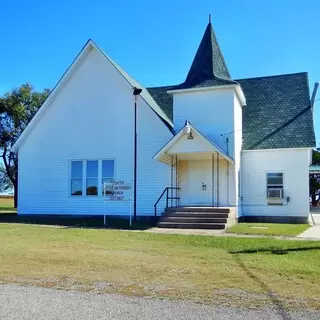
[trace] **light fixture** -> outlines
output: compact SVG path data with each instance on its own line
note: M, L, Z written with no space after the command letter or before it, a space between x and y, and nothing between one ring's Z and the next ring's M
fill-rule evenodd
M188 134L187 140L188 139L193 139L193 137L192 133L191 128L188 122L186 120L186 124L184 128L184 133L187 134Z
M193 136L191 130L190 131L190 132L187 138L187 139L192 140L193 138Z
M184 128L184 133L186 134L190 134L191 130L191 128L188 122Z
M142 89L140 88L134 87L133 90L133 94L134 96L138 96L142 91Z

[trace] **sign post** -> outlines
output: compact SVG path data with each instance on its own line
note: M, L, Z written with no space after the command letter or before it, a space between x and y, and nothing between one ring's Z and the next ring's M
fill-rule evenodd
M104 183L103 187L104 199L105 203L108 201L120 201L125 202L129 201L129 219L130 227L132 224L132 211L131 190L131 185L127 184L123 181L111 181L107 183ZM104 214L104 225L106 225L106 214Z

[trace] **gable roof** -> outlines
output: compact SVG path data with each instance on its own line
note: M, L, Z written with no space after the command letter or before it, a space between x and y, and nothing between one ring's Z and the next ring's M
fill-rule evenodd
M180 141L182 137L188 134L187 132L186 134L184 130L188 125L192 131L202 139L202 141L206 142L206 143L211 151L212 152L216 152L220 155L225 159L231 163L234 163L234 160L223 151L210 139L202 133L196 128L188 121L186 121L185 126L175 135L155 154L153 158L166 163L170 163L171 158L167 159L167 151L168 151L176 144Z
M273 76L238 80L246 96L247 101L247 105L243 110L243 149L247 150L258 149L289 148L315 147L315 139L313 119L313 115L310 104L309 86L307 73L297 73Z
M132 77L126 72L117 64L99 47L91 40L94 45L111 63L128 82L133 88L135 87L143 89L140 95L145 101L162 120L164 120L165 124L171 129L173 125L172 121L166 114L159 106L155 101L152 96L148 91L147 89L142 86L139 82Z
M269 149L280 148L311 148L315 146L315 137L313 123L313 115L310 106L310 101L308 79L307 73L296 73L273 76L243 79L237 80L240 84L245 95L247 104L243 109L243 150ZM171 120L173 116L173 98L165 91L179 89L180 85L176 86L168 86L164 87L148 88L148 90L155 100Z
M309 173L312 174L316 174L320 173L320 165L310 165L309 168Z
M173 116L173 97L166 92L169 91L231 85L240 85L245 97L246 105L243 109L243 150L283 148L310 148L315 146L315 139L313 119L313 115L310 104L308 77L307 73L286 74L282 75L234 80L232 80L211 23L209 22L185 82L175 86L148 88L148 90L158 104L171 120Z
M129 84L133 87L138 87L142 89L140 96L160 118L167 126L171 130L173 125L172 121L166 114L159 106L155 101L146 88L140 85L140 83L130 76L117 64L107 55L90 39L89 39L75 59L60 79L47 98L14 144L11 149L11 152L17 152L19 148L28 135L45 112L52 102L62 89L65 84L69 80L73 73L93 48L96 50L106 58L119 72Z

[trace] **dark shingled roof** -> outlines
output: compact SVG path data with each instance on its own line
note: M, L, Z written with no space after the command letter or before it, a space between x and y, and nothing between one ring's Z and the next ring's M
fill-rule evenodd
M218 43L211 23L209 22L185 82L179 85L151 88L147 89L155 101L172 121L173 113L173 97L166 92L172 90L240 84L246 98L247 106L243 107L243 150L260 149L288 148L315 147L315 138L312 112L310 106L309 86L307 73L301 73L236 80L232 80Z
M307 73L297 73L274 76L236 80L241 84L247 101L247 106L243 107L243 150L257 149L290 148L315 147L315 138L313 120L313 116L310 104L308 77Z
M184 88L189 88L199 86L208 86L208 84L203 84L209 80L213 81L209 86L215 85L219 85L230 84L234 83L232 80L222 53L212 26L210 21L206 29L196 54L186 79L184 83Z
M263 149L315 147L315 138L312 112L310 106L310 101L308 79L307 73L297 73L295 74L289 74L255 78L241 79L237 81L241 86L246 98L247 105L243 107L243 150ZM152 88L148 88L149 92L169 118L173 119L173 102L172 95L167 94L168 90L180 89L180 85L176 86L171 86Z

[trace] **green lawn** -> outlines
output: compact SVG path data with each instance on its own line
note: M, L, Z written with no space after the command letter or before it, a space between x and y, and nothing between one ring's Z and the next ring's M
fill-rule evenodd
M11 211L11 210L15 211L14 206L13 198L1 198L0 196L0 213L1 215L1 211Z
M309 224L287 224L265 223L240 223L231 227L226 231L229 233L234 233L248 235L256 235L277 236L295 236L301 233L309 228Z
M100 229L64 228L5 223L0 225L0 282L36 285L55 288L140 295L185 299L218 304L235 304L253 306L265 304L269 299L271 291L279 296L282 304L320 308L320 242L279 240L268 238L250 238L174 235L135 231L119 231ZM265 295L233 295L229 289L238 289L253 293L261 293Z

